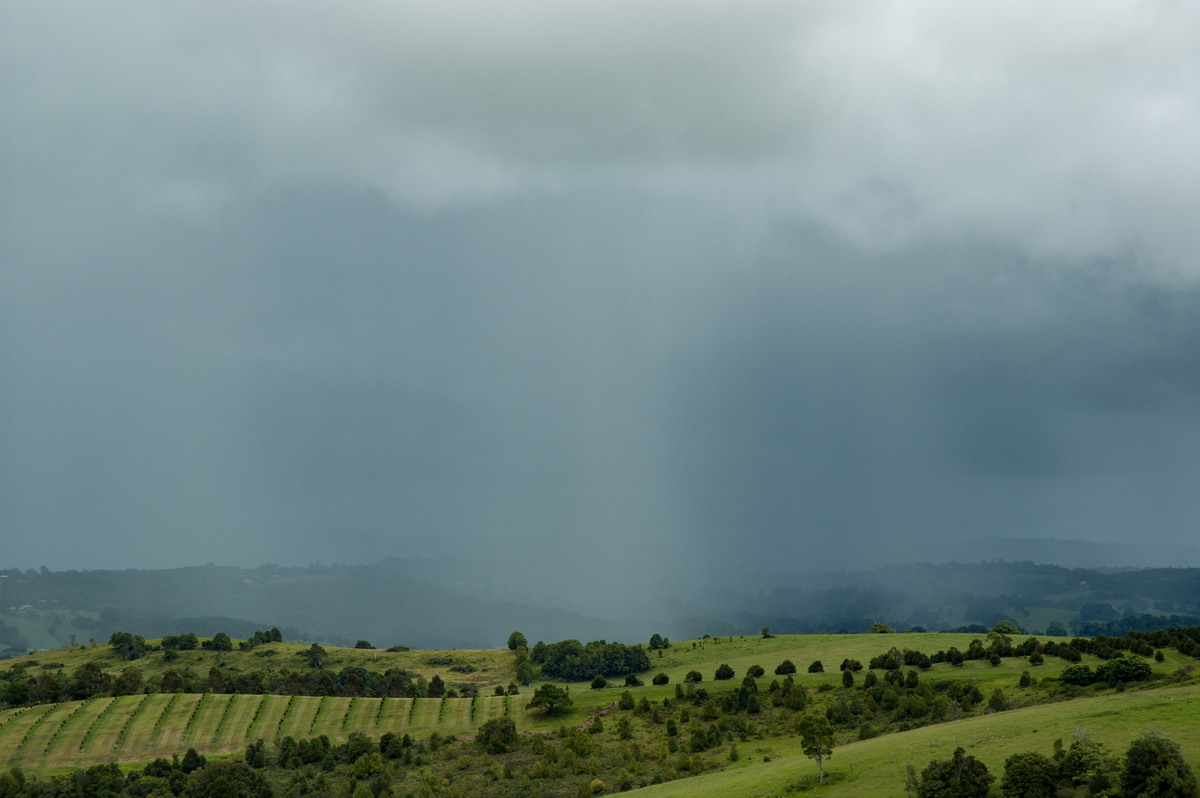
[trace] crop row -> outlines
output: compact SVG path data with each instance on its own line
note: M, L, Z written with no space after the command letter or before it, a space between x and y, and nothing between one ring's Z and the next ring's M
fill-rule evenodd
M453 734L471 733L484 720L513 712L509 697L434 699L360 698L204 694L200 696L179 693L170 695L136 695L39 706L0 712L0 764L32 763L52 767L86 764L111 758L137 760L169 757L192 745L206 753L234 752L256 739L326 735L338 740L357 730L373 735L388 731L426 734L435 730Z

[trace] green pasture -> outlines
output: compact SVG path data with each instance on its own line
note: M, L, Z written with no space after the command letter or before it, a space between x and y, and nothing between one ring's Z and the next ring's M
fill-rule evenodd
M325 665L334 669L353 664L381 671L391 667L442 674L448 685L474 677L480 693L474 698L359 698L242 694L150 694L0 710L0 768L15 764L34 769L57 769L108 761L143 762L195 748L206 754L238 753L256 739L303 738L324 734L337 741L356 731L376 736L388 731L420 738L433 734L469 736L488 719L509 716L523 732L554 731L563 725L585 725L597 712L614 708L625 689L622 678L614 678L608 688L591 689L589 681L567 684L575 705L553 716L526 708L540 680L511 696L494 696L494 688L513 681L515 658L511 651L443 651L387 652L329 648ZM930 655L953 646L965 651L973 639L987 637L973 634L904 633L896 634L750 636L677 642L662 653L651 652L651 670L638 675L646 684L630 690L634 696L658 703L674 694L689 670L699 671L704 679L696 686L713 693L737 687L752 664L764 667L760 691L778 677L773 669L787 658L796 665L795 680L814 696L843 689L838 667L843 659L869 660L891 648L918 650ZM920 674L921 681L944 679L973 680L985 695L999 686L1014 708L1046 699L1045 690L1017 688L1023 670L1039 681L1056 677L1067 663L1053 656L1033 667L1023 658L1011 657L994 666L985 661L969 661L959 668L941 663ZM834 767L853 760L841 756L843 748L865 752L855 762L869 763L877 747L894 740L943 740L936 735L951 728L1001 728L1015 717L1037 718L1023 734L1046 734L1048 718L1073 713L1078 701L1015 710L842 746ZM764 791L782 789L807 772L808 765L788 737L741 744L742 760L723 773L702 778L738 779L751 766L770 780ZM299 669L307 666L297 654L308 646L276 643L243 652L183 652L177 661L164 664L158 652L133 662L138 667L180 666L185 657L196 660L191 667L250 668L268 662ZM130 666L102 646L46 652L33 659L71 669L92 658L114 673ZM1155 696L1183 696L1187 701L1153 707L1189 705L1200 718L1200 704L1191 704L1196 688L1165 688L1091 697L1087 700L1152 702ZM1168 649L1163 663L1150 662L1157 673L1171 673L1196 662ZM729 664L737 675L730 681L715 681L714 674L720 664ZM866 765L845 771L845 779L866 779ZM669 674L670 684L654 687L650 680L658 672ZM937 751L912 760L922 768L932 756L950 753ZM825 673L807 673L814 659L823 662ZM464 675L447 668L468 666L476 670ZM1095 667L1098 659L1085 655L1084 662ZM792 762L793 772L782 769L784 759ZM1017 645L1027 636L1013 635ZM855 676L860 685L866 670Z
M1105 744L1113 752L1123 755L1131 741L1146 731L1157 730L1180 745L1187 760L1196 768L1200 765L1200 688L1191 685L1138 692L1114 693L964 719L862 741L840 742L825 766L829 782L818 791L825 798L862 798L903 795L906 764L910 762L920 771L933 759L948 759L958 745L985 763L997 780L1002 775L1005 758L1015 753L1031 751L1050 756L1056 737L1068 744L1079 731ZM816 765L800 751L798 738L779 738L739 744L742 760L720 771L645 788L638 793L649 798L680 798L688 795L715 798L798 795L815 787Z

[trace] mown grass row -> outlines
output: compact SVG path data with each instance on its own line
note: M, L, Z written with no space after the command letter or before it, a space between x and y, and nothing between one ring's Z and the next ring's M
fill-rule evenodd
M212 754L235 752L257 739L274 739L287 735L299 738L324 734L337 741L356 731L376 736L386 731L426 735L436 730L443 734L473 734L480 722L506 713L508 697L439 699L351 698L259 695L161 694L109 698L9 710L0 713L0 766L20 765L51 769L107 761L146 761L160 756L169 757L190 747Z

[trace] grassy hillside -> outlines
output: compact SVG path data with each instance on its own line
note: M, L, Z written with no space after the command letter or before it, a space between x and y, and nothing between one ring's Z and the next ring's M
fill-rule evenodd
M1051 756L1054 739L1061 738L1068 744L1079 731L1105 744L1112 752L1123 754L1131 741L1148 730L1157 730L1180 745L1185 757L1195 770L1200 764L1200 690L1194 685L1149 691L1103 695L960 720L838 746L827 766L828 783L820 790L824 798L865 798L903 794L906 763L912 762L919 771L934 759L947 759L958 745L985 763L999 780L1006 757L1025 750ZM744 746L747 755L723 771L645 788L638 793L649 798L681 798L685 796L747 798L798 793L815 787L816 765L801 753L797 737L785 737Z
M156 693L9 709L0 713L0 762L40 770L111 760L141 762L193 748L213 754L237 752L256 739L302 738L324 734L337 742L355 731L377 736L388 730L421 738L432 734L469 735L489 718L511 717L521 731L546 731L587 722L595 713L611 709L625 688L590 689L587 681L569 685L575 706L552 717L526 709L531 689L514 696L494 696L495 687L506 687L514 678L514 654L508 650L391 652L327 647L324 668L359 667L378 672L396 667L429 678L439 674L449 685L468 686L478 693L475 698L389 698L200 693ZM846 658L867 662L890 648L919 650L929 654L954 646L965 651L976 634L896 634L748 636L678 642L651 657L652 667L635 693L653 704L669 703L688 671L696 670L704 677L699 686L714 693L735 688L752 665L764 667L763 690L774 678L774 668L787 658L797 666L795 681L818 701L843 692L839 663ZM305 645L274 642L244 651L185 651L169 662L161 651L127 662L107 645L74 647L22 658L9 663L31 677L54 670L70 673L91 661L115 676L132 667L152 686L167 668L238 673L267 669L305 669ZM967 661L961 668L937 663L920 678L971 683L985 695L1000 687L1011 706L1018 707L1047 700L1038 682L1052 683L1067 663L1053 656L1037 667L1018 657L1008 657L995 667L984 660ZM1150 661L1155 671L1166 675L1189 665L1193 660L1168 649L1162 663ZM737 679L719 683L712 677L721 664L730 665ZM1031 673L1036 683L1030 688L1016 687L1023 670ZM651 686L649 677L662 671L671 681L665 686ZM814 660L824 663L824 673L807 673ZM1097 665L1101 660L1085 655L1084 664Z

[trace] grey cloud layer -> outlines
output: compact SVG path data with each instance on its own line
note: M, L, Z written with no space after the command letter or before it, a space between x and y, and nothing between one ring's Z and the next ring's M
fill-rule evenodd
M1187 541L1200 508L1193 488L1200 473L1200 326L1194 209L1200 206L1200 13L1185 4L1002 4L596 3L512 4L105 4L8 3L4 9L4 138L0 305L0 522L21 565L357 560L450 548L510 554L526 562L579 550L635 580L629 552L690 562L731 562L730 539L754 540L744 555L841 562L936 555L937 540L988 534Z

